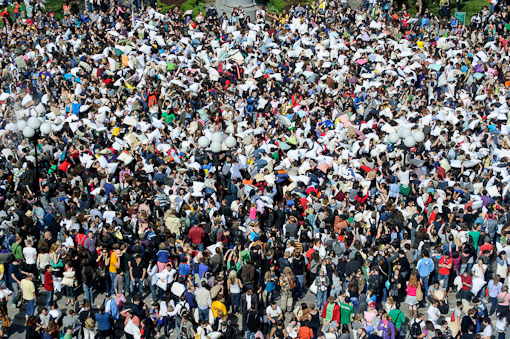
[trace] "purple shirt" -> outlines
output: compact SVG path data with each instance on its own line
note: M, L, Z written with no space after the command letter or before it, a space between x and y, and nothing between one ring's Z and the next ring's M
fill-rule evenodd
M84 242L84 248L88 250L92 255L96 249L96 238L90 239L87 235L87 237Z

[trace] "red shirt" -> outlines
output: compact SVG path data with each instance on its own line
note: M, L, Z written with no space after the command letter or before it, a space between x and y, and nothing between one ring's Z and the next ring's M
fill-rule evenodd
M453 264L453 260L450 256L447 262L446 259L447 258L443 255L439 261L439 264L442 265L448 265ZM442 275L449 275L451 269L440 267L438 272Z
M76 241L77 245L84 245L84 243L87 237L88 236L82 233L78 233L75 238L75 243Z
M464 277L463 273L461 276L461 281L467 283L469 286L464 285L462 286L462 290L466 291L470 290L472 284L472 280L471 276L467 275L469 276Z
M482 253L487 250L489 251L493 251L494 248L492 244L488 243L490 244L485 244L480 247L480 250Z
M47 271L46 271L44 275L44 289L47 291L52 291L54 290L53 281L53 274Z
M203 229L200 227L193 227L189 230L188 235L188 236L191 240L193 244L198 244L202 243L202 239L204 235Z

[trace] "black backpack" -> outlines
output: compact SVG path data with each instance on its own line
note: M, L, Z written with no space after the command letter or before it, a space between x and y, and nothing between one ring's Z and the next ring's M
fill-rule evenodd
M274 333L274 338L280 339L284 339L285 337L283 332L283 328L281 329L280 329L277 327Z
M411 338L417 338L420 334L421 336L422 332L421 325L420 325L422 321L420 321L412 324L410 331Z

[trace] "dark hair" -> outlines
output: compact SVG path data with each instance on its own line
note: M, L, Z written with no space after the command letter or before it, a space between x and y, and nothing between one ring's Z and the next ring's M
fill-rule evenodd
M29 317L26 322L26 326L29 327L35 327L35 326L37 323L37 317L35 316L29 316Z

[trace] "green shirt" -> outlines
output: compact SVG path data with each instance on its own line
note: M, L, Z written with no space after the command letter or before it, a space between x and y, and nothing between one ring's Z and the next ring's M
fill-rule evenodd
M472 237L474 245L475 250L477 250L478 246L479 236L480 238L480 232L478 231L471 231L467 234Z
M173 112L167 113L169 112L163 112L162 116L167 124L171 123L172 121L176 119L176 117Z
M250 250L248 249L249 250L245 250L241 251L241 258L244 264L247 260L251 260Z
M14 258L23 260L24 259L23 250L22 246L16 243L15 243L11 245L11 250L13 254Z
M389 312L389 316L392 320L394 324L397 329L400 329L401 325L405 322L405 316L403 312L397 309L394 309Z
M340 311L341 316L340 319L340 323L341 325L345 324L347 325L351 323L351 316L354 312L354 310L352 306L348 304L342 303L340 305Z

